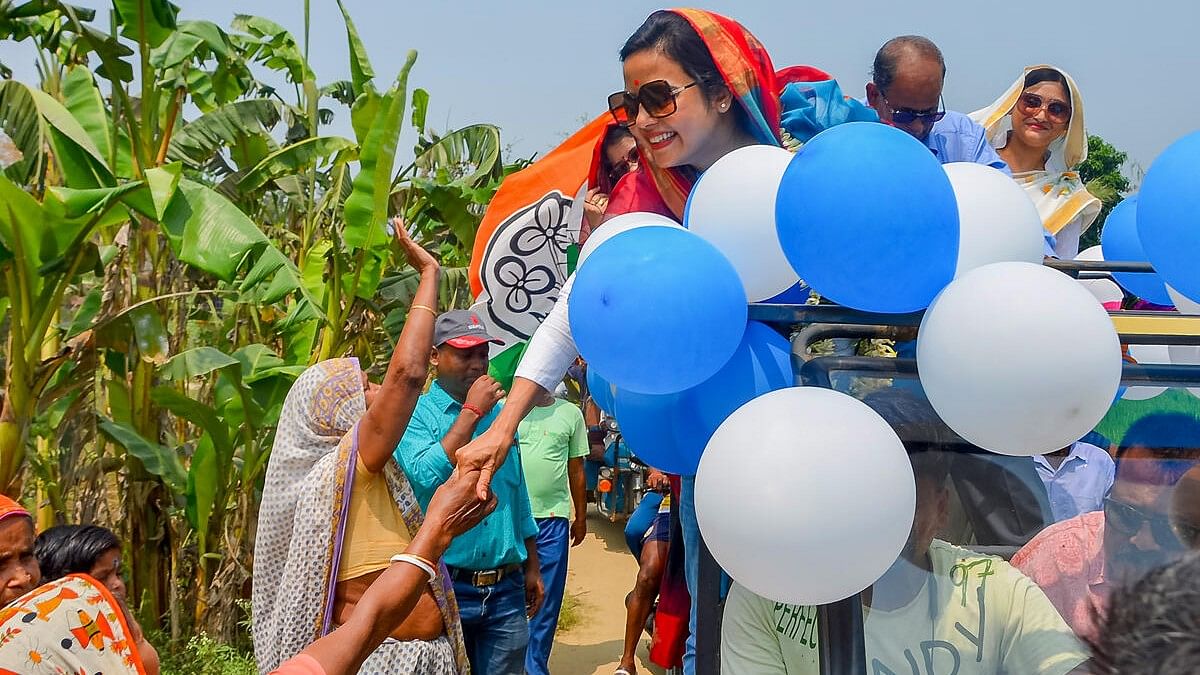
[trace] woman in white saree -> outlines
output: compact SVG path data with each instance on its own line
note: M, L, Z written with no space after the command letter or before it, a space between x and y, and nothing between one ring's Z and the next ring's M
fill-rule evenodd
M252 602L255 655L261 672L267 673L349 619L366 589L391 563L390 556L405 551L424 519L408 481L391 456L403 434L425 382L436 310L439 270L437 260L410 240L399 223L396 234L412 265L420 271L420 283L382 385L370 384L355 358L330 359L310 367L295 382L284 404L265 480L255 547ZM455 596L444 565L436 564L437 574L402 624L389 628L390 637L371 653L359 672L452 675L469 671Z
M1030 65L998 100L986 108L971 113L970 117L985 127L988 139L1012 170L1013 178L1023 186L1039 210L1045 231L1053 237L1054 256L1070 260L1079 252L1079 238L1093 223L1101 211L1102 202L1087 190L1076 170L1087 157L1087 137L1084 125L1083 101L1075 81L1064 71L1054 66Z

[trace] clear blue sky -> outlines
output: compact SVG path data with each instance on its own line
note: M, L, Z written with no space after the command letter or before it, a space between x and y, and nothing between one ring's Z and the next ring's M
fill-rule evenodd
M777 67L799 63L814 64L836 75L846 92L861 96L875 49L889 37L907 33L925 34L942 47L949 69L944 98L950 108L967 112L990 103L1016 78L1025 64L1052 63L1072 72L1085 98L1087 127L1125 150L1145 168L1173 140L1200 127L1200 51L1196 47L1200 5L1194 0L1165 0L1019 3L859 1L811 3L744 0L703 5L741 20L767 46ZM617 53L622 42L658 4L639 1L608 3L548 2L397 2L346 0L383 87L394 77L408 49L417 49L420 55L410 83L431 91L431 124L442 127L490 121L502 127L504 140L519 154L546 151L577 126L581 117L601 113L606 95L622 85ZM334 0L312 0L313 22L311 60L321 83L348 77L346 34ZM226 27L236 12L255 13L273 20L303 36L303 0L182 0L181 18L206 18ZM31 48L1 43L0 58L26 80L33 77ZM333 132L349 135L348 116L340 107ZM87 6L105 7L99 0L76 1ZM103 11L97 24L108 25Z

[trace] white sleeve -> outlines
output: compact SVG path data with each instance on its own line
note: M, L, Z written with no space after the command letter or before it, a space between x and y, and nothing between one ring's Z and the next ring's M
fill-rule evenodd
M1072 260L1078 255L1079 251L1083 217L1081 215L1073 220L1060 230L1055 237L1054 248L1058 258L1064 260Z
M515 376L530 380L549 391L553 391L579 354L571 334L568 316L568 300L574 279L573 274L563 285L553 308L533 335L516 371Z

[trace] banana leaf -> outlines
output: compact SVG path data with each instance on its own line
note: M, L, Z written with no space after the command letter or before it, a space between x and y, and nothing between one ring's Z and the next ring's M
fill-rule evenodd
M352 151L356 146L355 142L342 137L333 136L311 138L298 142L276 151L264 159L240 180L237 188L244 193L252 192L275 178L297 174L321 163L340 153L344 153L338 161L349 161L354 159Z
M360 148L360 169L352 183L352 191L343 208L345 227L343 238L345 245L352 250L363 248L370 249L387 243L384 225L388 212L392 169L404 116L408 76L416 60L416 51L410 51L393 87L383 99L386 103L381 108Z
M352 90L355 98L362 94L364 90L372 87L372 80L375 74L370 64L365 47L361 40L348 12L342 0L336 0L343 16L348 38Z

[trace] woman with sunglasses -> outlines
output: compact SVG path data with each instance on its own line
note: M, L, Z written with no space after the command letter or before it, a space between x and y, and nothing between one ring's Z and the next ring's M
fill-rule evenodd
M620 50L625 89L608 97L615 123L630 128L641 154L638 169L625 175L615 187L607 205L605 217L638 211L658 213L681 221L688 193L700 174L728 152L753 144L780 145L781 109L777 77L769 55L756 38L736 21L710 12L692 9L661 10L650 15ZM488 430L458 451L459 468L482 468L481 493L485 490L493 470L504 461L518 425L538 397L539 389L553 390L578 354L570 333L566 301L573 280L568 280L560 291L555 307L534 335L518 369L503 410ZM698 570L698 529L695 516L691 477L684 477L680 502L685 550L689 550L686 569L689 589L694 589ZM684 672L693 673L694 637L689 639Z
M590 234L603 221L609 200L615 186L625 175L638 168L639 156L636 142L630 130L625 126L613 123L607 128L597 149L589 181L590 190L587 192L584 205L584 216L578 244L582 245Z
M1022 185L1038 207L1049 242L1053 242L1054 255L1061 258L1073 258L1078 254L1080 237L1100 214L1101 202L1086 189L1075 169L1087 158L1087 138L1084 125L1082 98L1074 82L1066 72L1053 66L1038 65L1026 68L1022 76L991 106L969 115L985 127L990 142L1011 168L1014 179Z

